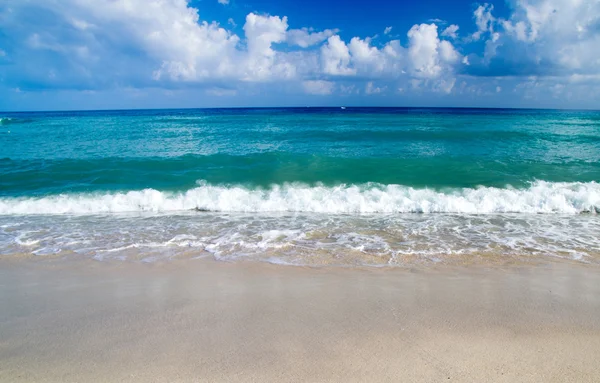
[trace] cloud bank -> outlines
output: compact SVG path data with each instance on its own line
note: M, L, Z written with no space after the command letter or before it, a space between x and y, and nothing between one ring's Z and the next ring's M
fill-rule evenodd
M509 16L496 16L493 5L484 3L473 7L472 25L445 25L432 21L414 25L403 33L391 26L382 26L383 38L360 36L344 39L338 29L289 28L287 16L249 12L236 34L236 23L229 21L224 25L201 18L201 11L184 0L7 0L0 10L3 33L0 39L0 79L3 87L28 92L56 90L95 91L127 88L186 89L199 89L225 97L268 87L285 88L288 92L318 97L359 93L365 97L389 97L409 93L453 97L467 96L494 98L511 91L514 97L525 99L586 100L594 104L600 97L600 0L513 0Z

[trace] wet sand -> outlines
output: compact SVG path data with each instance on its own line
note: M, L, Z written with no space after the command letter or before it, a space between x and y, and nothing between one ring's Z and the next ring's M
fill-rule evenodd
M350 269L290 267L250 263L227 264L204 260L191 260L161 264L107 263L58 259L0 261L0 382L263 382L267 381L286 382L442 382L600 382L600 267L564 263L503 267L431 267L420 269Z

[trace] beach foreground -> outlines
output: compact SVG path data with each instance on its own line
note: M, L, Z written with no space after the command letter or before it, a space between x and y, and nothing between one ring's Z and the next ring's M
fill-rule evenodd
M0 267L0 382L111 382L278 381L545 382L598 382L600 375L600 274L596 266L556 263L540 266L484 268L373 269L300 268L251 263L222 263L205 260L156 264L108 263L60 260L39 260L1 261Z

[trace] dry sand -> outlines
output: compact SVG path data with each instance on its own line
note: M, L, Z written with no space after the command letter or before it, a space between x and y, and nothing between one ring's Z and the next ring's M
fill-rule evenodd
M256 264L228 264L205 261L189 261L159 265L125 264L106 264L90 261L0 261L0 381L5 382L305 382L600 382L600 269L592 266L561 264L505 268L433 268L425 270L313 269Z

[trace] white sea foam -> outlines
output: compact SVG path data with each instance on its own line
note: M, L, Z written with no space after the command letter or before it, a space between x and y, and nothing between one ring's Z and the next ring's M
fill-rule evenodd
M15 243L17 243L19 245L28 247L33 246L39 243L39 240L29 240L23 239L23 236L17 236L19 237L15 238Z
M526 189L481 187L439 191L428 189L419 189L398 185L367 184L363 185L343 185L332 187L295 184L276 185L266 189L251 189L239 186L215 186L204 183L183 193L162 192L151 189L109 194L68 194L38 198L0 198L0 215L29 214L94 214L128 212L173 212L196 209L204 211L237 212L281 212L350 213L457 213L476 214L499 213L556 213L573 214L585 212L598 213L600 209L600 184L595 182L583 183L557 183L538 181Z
M36 198L0 198L0 215L31 214L95 214L125 212L159 212L164 213L191 210L229 212L305 212L345 214L352 213L455 213L476 214L499 213L554 213L573 214L585 212L600 213L600 184L595 182L583 183L556 183L537 181L525 189L482 187L438 191L430 189L419 189L398 185L365 184L361 185L341 185L333 187L296 184L276 185L266 189L252 189L239 186L216 186L200 182L198 186L183 193L163 192L151 189L109 194L69 194Z
M103 260L128 260L141 261L166 260L178 257L190 258L207 257L229 261L248 259L303 265L400 265L421 260L428 262L443 262L454 258L485 257L512 257L518 259L532 257L556 257L595 263L600 263L600 221L597 216L577 214L569 215L543 214L393 214L335 215L307 213L206 213L183 212L175 214L126 214L93 216L73 215L0 216L0 255L28 253L38 256L80 256ZM20 226L10 225L19 220Z

